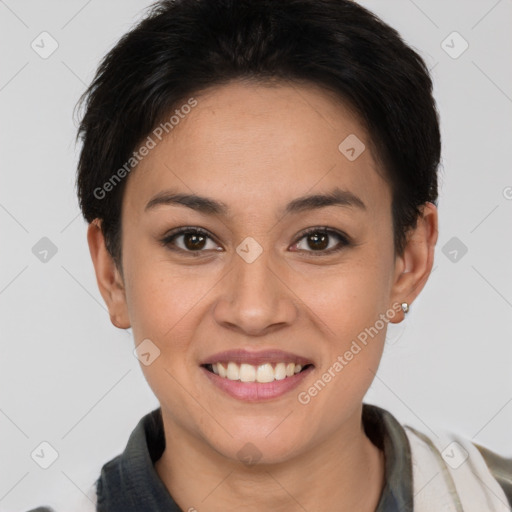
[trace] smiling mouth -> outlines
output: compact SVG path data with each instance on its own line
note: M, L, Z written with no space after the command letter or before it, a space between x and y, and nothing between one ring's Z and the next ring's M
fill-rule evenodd
M244 363L239 364L232 361L200 365L205 369L221 378L233 381L237 381L251 383L268 383L270 382L284 380L304 371L314 365L310 364L302 365L291 362L267 363L256 365Z

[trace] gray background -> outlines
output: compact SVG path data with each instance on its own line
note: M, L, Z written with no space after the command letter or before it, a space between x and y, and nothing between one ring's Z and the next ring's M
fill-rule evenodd
M85 236L87 227L80 217L73 187L78 150L74 143L76 128L72 115L76 101L92 77L99 60L141 15L148 1L59 1L0 0L0 104L1 152L0 225L2 236L0 273L1 356L0 361L0 510L16 512L49 502L53 498L78 495L94 483L102 464L121 452L140 417L158 405L134 357L131 333L113 328L96 285ZM510 56L512 45L512 0L361 1L394 27L424 56L433 74L441 118L444 148L440 182L440 236L433 275L403 324L391 326L383 362L366 400L386 408L403 421L432 436L438 428L451 430L503 454L512 457L512 172L512 73ZM47 469L40 468L30 455L45 440L58 451L58 459ZM35 40L39 52L51 50L51 40L38 35L47 30L59 47L45 60L30 45ZM48 244L47 237L58 251L43 253ZM454 59L463 48L465 39L469 49Z

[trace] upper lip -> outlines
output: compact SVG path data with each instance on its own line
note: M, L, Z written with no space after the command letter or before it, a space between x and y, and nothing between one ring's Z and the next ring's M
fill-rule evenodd
M221 362L234 362L238 364L246 363L256 366L267 363L278 363L282 362L300 364L304 366L308 364L314 364L311 360L293 353L275 349L270 349L258 351L250 351L243 349L235 349L217 353L207 357L200 363L202 365L213 364Z

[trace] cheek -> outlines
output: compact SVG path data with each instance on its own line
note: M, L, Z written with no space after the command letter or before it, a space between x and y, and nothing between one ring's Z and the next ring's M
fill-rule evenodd
M166 262L148 260L132 267L127 292L127 301L134 339L136 345L147 339L151 340L160 350L158 357L148 367L142 364L141 368L149 385L157 397L165 402L167 411L175 411L178 416L186 414L178 411L188 411L187 394L181 392L182 388L192 388L190 368L197 365L191 346L195 331L203 313L201 300L214 285L202 279L194 279L174 269Z
M315 285L310 287L307 302L308 307L318 315L319 323L329 341L325 346L327 350L322 365L322 372L331 372L322 380L329 381L331 392L324 395L324 400L345 400L349 397L356 399L362 398L373 379L382 355L388 322L396 314L389 302L391 286L390 271L393 261L392 247L385 253L379 251L377 244L371 246L367 244L364 248L360 247L359 255L352 257L346 264L330 270L329 274L315 280Z
M123 251L126 280L126 296L128 311L136 343L145 338L155 339L163 343L165 339L173 338L193 316L194 309L206 293L209 280L193 278L193 274L199 267L192 266L188 268L171 264L164 250L153 241L145 239L143 233L136 237L136 226L130 230L124 231ZM143 241L138 244L137 239Z
M300 292L302 297L306 297L305 303L316 313L325 325L326 332L340 341L356 336L361 330L374 324L381 313L385 313L389 306L391 260L384 260L381 255L375 255L372 250L367 256L361 250L361 256L355 256L344 265L333 267L321 275L317 275L314 279L308 280L309 286Z
M168 349L172 347L172 351L179 351L185 341L180 342L180 333L185 332L192 333L190 326L197 320L196 316L200 307L201 299L209 290L208 281L191 278L175 271L169 265L155 263L151 265L139 265L136 271L132 273L130 283L127 289L127 299L130 318L136 341L141 337L157 340Z
M325 280L323 287L325 294L312 294L309 305L321 319L326 338L321 366L315 380L310 383L310 387L300 390L299 403L305 406L305 411L315 412L308 416L308 421L313 421L319 430L326 432L334 430L348 419L361 403L375 377L383 351L387 324L380 315L386 315L389 310L386 299L387 278L379 265L360 264L351 266L351 272L347 269L336 276Z

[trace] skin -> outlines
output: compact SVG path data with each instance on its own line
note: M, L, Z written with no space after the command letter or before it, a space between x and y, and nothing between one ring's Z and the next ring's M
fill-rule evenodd
M88 240L99 287L115 327L132 327L136 345L148 337L162 352L150 366L140 365L162 408L167 448L154 468L182 510L217 511L245 510L250 511L375 511L384 483L384 456L366 436L361 423L362 400L378 368L385 341L385 326L308 404L300 404L296 396L317 381L362 332L395 304L415 301L431 271L438 230L436 207L425 203L415 229L410 231L403 255L394 254L390 190L362 125L350 109L318 86L280 83L272 87L234 81L196 95L198 105L150 152L128 178L122 209L122 273L106 250L99 220L89 225ZM255 350L278 348L312 359L316 368L297 389L271 401L248 403L230 397L211 384L198 365L206 356L233 348ZM145 211L146 203L157 194L169 189L213 198L229 206L229 215L207 215L179 205L160 205ZM303 195L329 192L337 186L359 197L366 207L332 206L286 215L280 213L286 204ZM327 255L300 233L307 228L326 227L346 233L353 242ZM172 228L198 226L210 232L198 258L191 253L190 237L180 236L173 242L182 252L165 247L160 241ZM337 148L349 134L356 134L367 148L355 161L349 161ZM248 263L235 252L238 245L250 235L264 250L254 262ZM236 454L250 441L262 455L257 464L247 465ZM340 245L336 235L329 237L329 248ZM405 316L400 310L390 322L399 323Z

